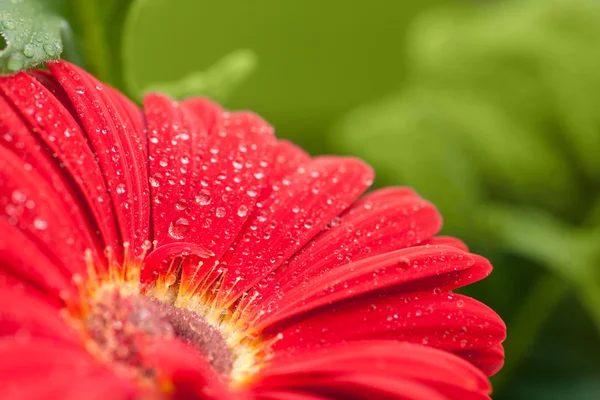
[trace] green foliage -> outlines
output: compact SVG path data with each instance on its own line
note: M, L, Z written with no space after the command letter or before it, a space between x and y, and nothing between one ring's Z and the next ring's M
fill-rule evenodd
M69 6L64 9L65 14L69 16L80 43L80 47L87 69L102 80L124 90L124 84L122 74L122 61L120 55L122 33L124 20L132 0L64 0Z
M227 55L206 71L201 71L193 72L178 80L169 82L161 82L152 84L141 90L133 91L142 95L152 92L158 92L167 94L172 97L178 99L202 95L221 102L225 101L232 91L240 85L253 71L256 67L256 56L252 51L246 50L239 50Z
M385 99L375 104L359 108L343 121L339 129L343 132L342 137L336 137L336 143L341 144L351 153L358 154L368 160L374 167L378 174L380 182L394 183L401 182L406 185L415 187L427 198L434 199L437 206L442 209L446 225L458 228L463 236L474 233L469 227L474 226L468 222L473 216L472 209L482 198L481 178L473 163L448 132L456 128L445 118L439 118L437 105L432 104L430 91L416 89L409 93Z
M69 28L64 20L50 12L48 8L43 6L41 1L29 0L0 0L0 32L6 45L0 53L0 73L12 73L36 66L46 61L58 58L64 49L61 39L61 30Z
M354 111L338 125L334 139L351 152L361 154L379 166L386 182L402 182L415 186L442 208L444 214L460 214L449 222L449 229L473 231L472 214L480 220L486 214L476 212L490 199L503 202L516 213L515 204L539 207L542 213L554 214L566 224L579 224L591 214L599 193L600 154L600 92L593 89L600 80L600 56L594 54L600 38L600 6L585 0L528 1L503 2L462 13L443 12L427 15L413 30L410 43L411 85L398 94ZM468 207L472 213L459 213L461 205ZM468 175L471 185L463 184ZM417 154L408 154L402 149L408 149Z
M136 89L143 89L158 82L172 82L199 71L205 71L218 60L240 48L250 49L257 55L260 65L256 72L227 99L225 105L233 109L251 109L259 113L275 126L279 135L291 139L313 153L339 150L327 146L323 136L329 125L344 113L368 99L375 99L388 92L396 79L400 80L405 71L401 40L408 24L418 12L434 4L448 3L448 0L414 0L404 1L374 0L350 3L345 0L259 0L253 1L145 0L134 21L129 25L131 45L126 52L127 79ZM450 0L451 4L465 0Z
M192 64L184 76L167 80L163 78L145 85L140 88L134 67L136 63L134 58L141 48L145 48L147 38L136 35L139 25L145 17L146 13L151 12L158 2L150 0L133 0L125 18L123 27L121 55L123 62L123 70L124 82L130 94L138 100L145 94L151 92L161 92L177 99L201 95L222 101L243 81L252 73L256 65L256 55L250 50L237 50L227 55L206 71L197 71ZM189 52L195 50L187 43L183 43L183 47ZM161 22L161 29L170 29L169 25ZM172 20L172 24L177 24L177 20Z
M351 153L360 155L376 166L380 184L406 184L414 187L438 206L445 217L445 231L459 234L486 254L511 255L543 268L512 302L505 317L508 324L507 363L497 382L497 387L510 380L522 358L528 355L558 307L574 292L596 326L596 343L600 327L600 154L600 55L600 3L588 0L508 0L491 3L480 3L464 9L449 8L435 10L418 19L410 32L407 46L409 77L403 89L383 99L358 108L342 119L333 130L331 143ZM524 280L524 273L499 262L491 279L482 283L488 290L506 290L498 279L504 279L504 285ZM492 299L493 295L484 293L479 299Z
M502 110L505 115L527 128L529 137L536 136L558 148L566 157L571 156L576 167L580 167L586 176L598 182L600 175L600 157L596 157L600 149L600 117L597 111L600 104L600 93L596 89L600 83L600 57L597 53L597 47L600 42L600 3L588 0L529 0L502 2L467 15L441 13L431 14L416 26L410 48L410 59L421 80L431 81L440 86L460 92L466 92Z
M140 47L147 52L150 59L161 59L165 56L156 52L151 47L152 42L146 37L141 37L134 35L145 12L153 9L162 2L155 0L48 0L43 3L69 20L73 28L73 33L69 26L59 18L43 12L41 6L33 1L21 0L0 0L3 12L0 17L9 18L3 27L15 32L20 40L29 40L22 32L30 24L38 30L32 31L36 36L39 29L50 41L55 37L44 31L56 26L60 28L63 39L60 49L65 46L65 59L81 65L100 79L124 91L133 99L141 101L143 94L149 91L159 91L177 98L181 98L193 95L203 95L222 100L238 86L253 71L256 64L255 54L248 50L238 50L224 57L216 64L206 71L188 70L182 79L166 76L151 83L139 85L136 76L138 72L131 67L135 64L134 56L139 54ZM0 62L4 61L13 72L35 65L40 62L39 49L52 50L49 44L36 42L35 54L29 58L24 58L22 53L29 54L31 45L26 45L20 53L18 43L11 40L7 49L0 57ZM15 18L21 24L18 29L12 28ZM156 32L169 29L165 26L158 26ZM58 57L58 51L53 58ZM173 24L179 23L174 19Z

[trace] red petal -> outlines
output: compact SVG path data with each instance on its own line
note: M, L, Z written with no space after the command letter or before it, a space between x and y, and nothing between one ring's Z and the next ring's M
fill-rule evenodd
M181 103L184 107L196 116L201 121L208 132L212 131L215 124L220 118L225 111L217 104L208 99L197 97L193 98L187 99Z
M155 232L159 243L183 241L196 243L212 251L217 259L224 253L241 229L253 209L263 185L264 170L271 155L275 141L271 127L255 115L248 113L211 113L210 132L204 127L203 115L196 115L197 110L186 105L181 106L164 96L152 95L146 98L145 106L150 138L151 166ZM185 263L182 274L182 282L189 286L193 279L202 279L215 261L207 264L200 274L195 263Z
M437 236L423 242L423 245L429 244L434 245L442 245L455 247L464 251L469 251L468 246L464 242L457 238L448 236Z
M102 398L119 399L133 398L136 391L135 385L129 382L118 378L105 368L95 362L83 348L59 343L54 341L41 339L29 340L10 338L0 338L0 357L3 361L0 365L0 399L30 400L59 398L63 399L96 398L98 393L105 394Z
M201 158L198 174L195 181L195 195L189 214L195 223L191 227L189 236L215 253L217 259L224 254L242 228L254 209L258 196L265 184L263 178L275 144L275 140L272 128L256 115L249 113L222 113L215 121L206 142L201 147Z
M142 132L136 132L139 122L132 122L129 117L129 113L124 111L122 99L113 97L111 91L105 91L102 84L86 72L71 64L64 62L47 63L49 69L63 87L79 114L80 119L101 166L117 218L122 241L129 243L134 256L138 256L144 252L144 242L149 239L149 192L145 150Z
M475 265L474 256L452 247L442 246L418 246L387 253L333 269L295 289L285 291L281 298L271 306L279 308L275 311L271 310L263 321L258 323L258 326L268 325L303 312L339 301L356 297L366 293L377 291L394 286L393 293L427 290L427 286L423 282L435 281L439 286L430 286L429 290L443 291L440 286L447 290L446 281L456 281L458 276L466 274L473 275L471 268Z
M273 158L266 177L266 182L265 186L259 195L259 202L262 203L267 200L274 190L280 186L286 178L295 173L299 168L304 167L310 163L311 157L299 147L285 140L279 140L276 145L273 151Z
M335 398L329 396L321 395L310 393L294 391L291 388L291 391L281 390L265 390L259 389L255 395L254 399L263 400L335 400Z
M197 152L202 142L206 140L207 132L197 119L187 114L183 108L177 102L159 94L146 96L144 100L144 108L145 116L148 126L150 160L149 165L150 183L152 195L152 217L154 237L158 246L173 242L180 241L187 236L191 222L188 215L190 206L193 199L194 175L199 168L199 157ZM186 221L180 224L176 221Z
M498 344L486 349L479 351L471 351L457 352L456 354L463 358L480 367L483 372L488 376L495 375L503 367L505 356L504 347L500 344Z
M240 398L231 393L222 377L218 376L201 353L183 342L176 340L165 340L145 338L140 340L138 345L141 359L143 364L158 371L158 380L168 382L175 387L171 395L171 399L190 399L195 398L208 399L231 400Z
M141 152L142 153L136 152L136 156L145 166L148 158L148 146L144 114L142 110L134 103L117 90L104 84L103 88L112 100L117 112L126 122L128 130L128 134L134 139L133 141Z
M423 346L385 341L363 341L336 345L312 351L301 352L292 356L276 356L267 368L261 371L258 381L254 383L254 391L258 393L276 390L297 391L305 393L330 396L334 398L345 398L349 396L360 399L380 398L393 399L471 399L476 400L487 399L490 392L490 386L485 376L470 364L450 354Z
M179 258L187 260L192 259L197 264L200 259L206 259L215 255L201 246L186 242L179 243L172 243L161 246L156 249L144 260L144 264L141 268L141 274L140 281L144 284L148 284L155 281L158 276L163 276L167 273L173 273L173 271L167 271L175 258Z
M470 298L461 295L448 293L417 293L404 295L391 295L383 297L365 296L321 308L287 321L266 328L264 333L266 337L282 332L284 337L275 344L275 348L295 351L328 343L336 343L347 340L382 339L407 341L459 353L469 351L473 354L477 351L485 351L491 347L499 345L506 337L506 329L501 319L488 307ZM492 370L496 366L480 365L483 370ZM482 360L477 357L470 357L475 361Z
M238 295L247 290L276 268L317 234L335 217L345 210L372 183L373 173L369 166L359 160L350 158L320 157L312 160L308 165L298 167L293 173L272 184L273 190L267 199L258 203L256 210L248 222L226 267L231 273L225 275L223 285L227 293L231 293L230 299L235 299Z
M6 220L0 218L0 270L16 278L20 281L41 289L53 295L57 300L60 292L68 292L73 289L70 278L65 272L48 258L25 233L16 227L9 224Z
M115 400L134 400L142 398L160 398L160 394L154 392L150 390L145 391L153 394L146 397L139 394L140 390L131 382L119 379L108 371L102 370L94 374L89 374L74 381L72 379L54 391L52 398L59 398L62 400L104 400L108 399Z
M300 285L306 285L324 272L345 264L417 244L435 234L441 227L441 218L435 207L423 200L412 190L404 188L392 188L375 191L355 203L339 218L334 220L326 230L322 232L310 242L298 253L264 281L259 292L267 298L287 292Z
M0 217L23 232L49 259L63 270L69 277L75 273L83 273L85 269L84 253L86 249L95 246L85 240L86 236L82 231L82 227L78 225L78 219L74 220L63 202L63 198L57 197L53 187L35 170L30 170L23 161L4 147L0 147L0 211Z
M12 287L0 287L0 336L15 335L26 340L32 336L37 337L45 337L75 343L79 342L79 336L71 327L66 324L64 320L59 314L61 307L46 301L46 299L36 295L30 291L25 291Z
M63 207L73 218L80 210L87 215L86 201L95 219L95 224L91 217L87 217L89 223L81 222L77 223L83 231L87 227L92 232L96 231L96 223L104 241L103 245L112 246L116 251L120 251L116 224L112 208L108 200L108 194L102 173L89 146L85 135L68 110L41 84L30 75L23 73L0 79L0 89L13 107L0 107L2 114L2 121L15 137L11 141L20 145L15 147L22 150L14 152L26 163L27 168L37 171L51 184L56 197L67 204ZM30 126L25 125L16 114L12 113L12 109L21 111L21 116ZM39 151L47 146L52 153L52 157L45 156L45 151ZM81 240L84 241L88 235L81 233ZM56 165L64 166L63 172Z
M444 396L437 391L428 387L427 385L412 381L395 378L382 377L379 375L363 373L351 374L346 374L342 377L314 377L310 378L310 383L306 382L301 382L302 387L309 385L314 392L327 394L329 399L340 399L369 400L374 398L384 400L448 400L448 397ZM488 397L483 397L483 399L488 399Z

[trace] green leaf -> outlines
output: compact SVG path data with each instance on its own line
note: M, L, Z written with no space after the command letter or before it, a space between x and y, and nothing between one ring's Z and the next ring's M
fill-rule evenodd
M183 77L176 79L156 79L149 85L141 86L137 78L138 74L134 69L135 62L132 58L134 54L139 53L140 48L147 48L147 38L144 38L144 43L140 42L136 33L140 26L150 23L153 8L157 5L148 0L133 0L126 15L122 31L121 53L123 77L128 93L139 101L148 92L161 92L177 99L201 95L223 102L230 93L256 69L256 56L253 51L242 49L235 50L224 57L207 70L200 71L196 68L186 72ZM184 48L183 54L192 55L194 51L201 51L203 45L190 38L190 42L173 44L179 48ZM161 30L168 32L174 22L161 21ZM165 57L158 54L154 57Z
M600 273L597 268L600 263L600 250L598 246L600 242L600 227L584 228L574 228L566 225L549 214L537 209L496 204L488 204L478 210L478 219L489 231L486 235L490 237L495 237L499 244L509 251L537 262L577 289L576 291L582 303L587 309L599 332L600 332Z
M478 209L477 218L487 236L497 241L498 245L511 252L525 257L544 266L557 275L575 285L592 277L595 265L589 264L593 258L592 254L597 246L590 239L597 237L594 230L580 229L569 226L550 214L535 208L506 205L499 203L487 203Z
M61 39L61 31L67 27L66 22L59 17L53 14L39 2L28 0L0 0L0 32L7 46L0 52L0 73L13 73L25 69L31 68L46 61L59 58L63 50L63 45Z
M440 12L427 15L415 24L410 49L410 59L415 73L422 81L459 92L465 92L498 108L512 121L527 127L529 135L547 142L546 147L553 146L552 151L562 157L573 160L568 168L583 171L590 180L600 181L600 134L600 119L597 111L600 106L600 93L595 89L600 83L600 57L596 51L600 36L600 3L587 0L526 0L497 2L479 6L473 13ZM532 159L538 158L536 153L530 153Z
M434 202L443 214L446 228L464 237L473 232L472 227L477 225L471 220L472 208L481 200L482 184L477 170L454 138L453 127L446 118L440 118L439 104L435 103L437 96L426 90L412 90L398 96L394 96L355 110L342 120L333 131L332 144L351 154L360 156L374 166L378 174L378 184L400 184L414 187L422 196Z
M194 72L177 81L169 82L157 83L147 87L141 91L141 95L151 92L159 92L167 94L177 99L182 99L187 97L201 95L206 96L218 101L223 102L232 91L252 73L256 65L256 57L254 53L248 50L241 49L226 56L206 71L202 71Z

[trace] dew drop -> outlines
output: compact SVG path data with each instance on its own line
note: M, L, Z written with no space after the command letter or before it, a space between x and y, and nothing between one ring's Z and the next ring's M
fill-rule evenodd
M183 239L188 231L189 229L189 221L185 218L179 218L172 222L169 227L168 232L170 236L176 239Z
M181 211L186 209L187 207L187 202L185 199L181 199L177 201L175 205L176 209Z
M26 44L24 47L23 54L27 57L33 57L35 53L35 49L33 45L29 44Z
M243 205L240 205L237 211L238 216L240 217L244 217L246 216L248 211L248 207L247 206L242 204Z
M13 190L12 195L12 201L17 204L25 202L27 198L25 194L19 190Z
M208 190L204 189L203 189L195 196L195 200L198 204L203 206L208 205L210 204L212 200L210 196L210 192Z
M43 230L47 229L48 225L47 221L39 217L36 217L33 222L34 227L39 230Z
M235 169L240 169L244 166L243 165L242 161L238 160L234 160L233 162L232 160L232 164Z
M8 59L7 66L9 70L15 72L19 70L23 67L24 62L22 57L19 53L15 53L8 57Z
M153 176L149 178L149 182L152 187L156 188L160 186L159 178L160 180L162 177L162 175L158 174L154 174Z
M48 56L52 57L56 56L58 52L56 47L53 44L47 43L43 45L43 50L45 51Z
M215 214L218 218L222 218L226 215L226 211L225 208L221 207L218 207Z
M12 30L16 28L16 24L15 23L12 19L8 19L9 17L5 17L6 19L2 21L2 24L6 30Z
M164 280L166 285L169 286L173 285L177 280L177 275L174 273L169 273L169 274L165 276Z

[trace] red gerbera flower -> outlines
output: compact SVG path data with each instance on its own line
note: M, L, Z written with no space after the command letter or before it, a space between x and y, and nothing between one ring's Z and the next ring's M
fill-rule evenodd
M272 128L251 112L230 113L202 98L179 103L159 94L145 98L143 112L118 92L67 62L49 63L49 72L40 70L0 79L0 360L0 396L4 399L204 398L307 399L486 399L491 390L486 377L502 367L505 325L489 307L451 291L486 277L492 268L484 258L470 253L458 239L434 236L442 224L436 209L408 188L389 188L358 197L372 184L373 171L359 159L335 157L311 157L292 144L274 138Z

